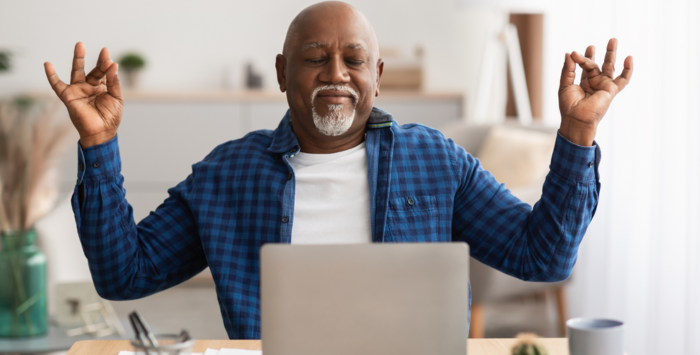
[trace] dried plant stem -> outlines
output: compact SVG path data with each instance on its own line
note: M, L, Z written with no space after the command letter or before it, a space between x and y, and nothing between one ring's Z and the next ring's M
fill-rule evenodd
M58 180L52 179L51 172L55 171L59 159L64 152L75 133L67 117L60 117L59 112L64 112L58 102L25 98L20 105L20 100L6 100L0 102L0 231L26 230L31 228L37 220L50 211L55 201Z

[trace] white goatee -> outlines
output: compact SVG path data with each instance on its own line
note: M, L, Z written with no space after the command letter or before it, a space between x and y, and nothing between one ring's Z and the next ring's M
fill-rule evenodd
M312 111L313 121L318 130L323 134L329 136L339 136L345 133L351 126L354 120L355 114L355 110L358 98L357 93L349 87L336 85L327 85L325 86L320 86L315 89L311 96ZM324 90L346 91L353 96L353 111L348 115L343 115L344 104L331 104L327 105L328 112L325 116L321 116L316 110L316 105L313 103L318 92Z

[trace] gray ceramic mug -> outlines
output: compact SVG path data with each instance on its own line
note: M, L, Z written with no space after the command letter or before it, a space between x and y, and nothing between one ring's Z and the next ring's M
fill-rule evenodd
M570 355L623 355L623 337L624 323L620 321L606 319L590 318L575 318L567 321L567 337L569 341L569 347Z

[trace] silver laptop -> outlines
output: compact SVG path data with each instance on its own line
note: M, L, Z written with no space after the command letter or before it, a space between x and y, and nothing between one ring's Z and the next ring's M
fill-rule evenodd
M264 355L425 355L429 354L452 355L466 355L468 311L468 279L469 249L465 243L402 243L396 244L308 245L265 244L261 250L261 329Z

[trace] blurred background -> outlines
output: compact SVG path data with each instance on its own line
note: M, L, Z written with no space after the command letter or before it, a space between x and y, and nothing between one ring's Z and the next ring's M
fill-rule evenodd
M473 283L479 278L481 297L474 310L480 333L471 336L510 337L525 330L549 337L562 337L561 321L580 316L608 317L625 321L626 350L630 354L688 354L700 348L700 193L699 94L700 8L695 0L490 1L486 0L351 0L373 23L386 65L381 94L374 106L390 111L400 123L419 122L442 130L474 155L517 195L529 203L537 201L560 119L556 94L565 53L596 45L596 62L602 63L608 39L619 39L616 76L622 69L625 56L634 55L635 72L631 83L614 101L598 130L597 141L604 155L600 167L602 189L597 213L582 243L573 276L564 284L524 286L491 274L473 262ZM288 107L277 86L274 65L291 19L313 0L216 1L0 1L0 49L10 65L0 73L0 99L29 96L45 102L52 94L44 73L43 62L53 62L61 79L68 83L74 44L81 40L87 47L86 72L93 67L101 47L108 47L114 60L124 60L119 76L134 83L125 92L125 108L119 135L128 200L133 205L136 222L145 216L167 196L167 189L187 177L192 164L202 159L214 146L256 129L274 129ZM69 133L66 157L57 161L54 199L57 206L36 222L39 249L48 256L48 313L54 315L61 307L56 285L91 280L77 235L69 200L75 182L77 134ZM143 300L112 303L118 318L137 307L159 330L174 331L186 326L199 339L226 338L212 283L206 272L185 284ZM12 353L12 343L0 339L0 352ZM49 112L68 122L64 107ZM517 169L509 168L524 161L528 164Z

